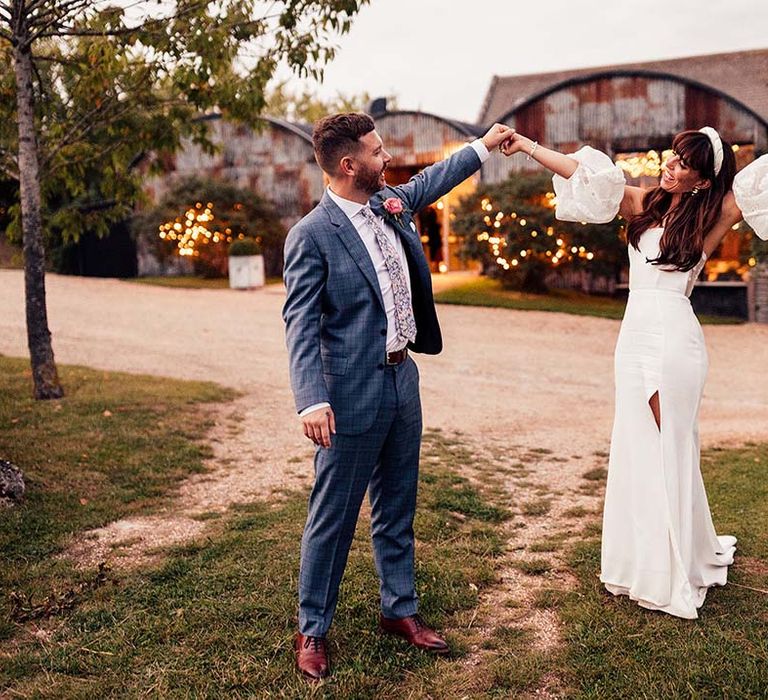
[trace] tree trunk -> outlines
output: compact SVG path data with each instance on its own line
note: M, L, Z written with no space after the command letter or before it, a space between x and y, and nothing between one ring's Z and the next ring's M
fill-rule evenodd
M19 168L25 278L26 324L34 386L34 398L39 399L60 398L63 394L55 363L47 317L45 285L45 258L41 214L41 200L38 157L35 125L32 58L29 48L17 47L14 52L19 142L18 162Z

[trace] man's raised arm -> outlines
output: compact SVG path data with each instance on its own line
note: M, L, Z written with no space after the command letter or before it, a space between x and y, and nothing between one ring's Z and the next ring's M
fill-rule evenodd
M413 212L417 211L432 203L450 191L479 169L490 153L514 135L514 129L502 124L497 123L481 138L477 139L448 158L426 168L414 176L406 183L393 188Z

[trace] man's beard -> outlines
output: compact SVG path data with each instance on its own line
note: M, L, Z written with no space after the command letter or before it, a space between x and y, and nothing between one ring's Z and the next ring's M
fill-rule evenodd
M362 168L355 174L354 181L354 185L356 189L370 196L378 192L381 188L380 179L384 171L380 169L375 170L370 168Z

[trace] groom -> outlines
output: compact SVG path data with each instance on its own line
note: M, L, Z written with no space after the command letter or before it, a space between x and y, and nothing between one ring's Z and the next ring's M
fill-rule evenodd
M283 311L293 393L305 436L318 446L315 455L315 480L302 541L299 586L299 632L295 641L297 664L303 675L315 680L329 675L325 638L336 608L338 591L365 491L369 490L374 555L380 582L382 631L403 637L417 647L440 654L448 653L448 645L417 614L418 600L414 583L414 519L422 422L418 371L410 352L438 354L443 346L432 294L430 271L414 221L415 213L441 197L478 170L492 151L515 132L498 123L485 135L447 159L423 170L404 185L389 188L384 177L390 158L370 116L358 112L328 116L316 123L312 138L316 160L331 183L319 205L291 229L286 240L284 278L288 294Z

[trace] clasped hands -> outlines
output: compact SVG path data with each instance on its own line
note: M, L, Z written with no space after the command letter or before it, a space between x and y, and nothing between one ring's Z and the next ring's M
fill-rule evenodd
M530 153L533 142L529 139L516 132L515 129L503 124L495 123L491 128L481 139L486 147L490 151L498 147L499 151L506 156L510 156L517 152L522 152Z

